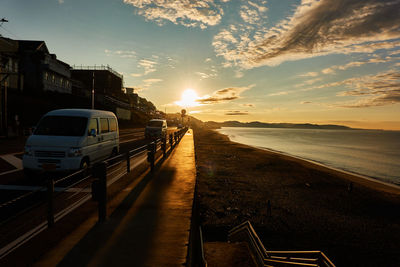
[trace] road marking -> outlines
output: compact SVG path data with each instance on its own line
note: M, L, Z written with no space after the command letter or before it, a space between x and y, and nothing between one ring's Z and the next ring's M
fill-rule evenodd
M124 171L118 175L113 177L112 179L107 182L107 186L109 186L113 184L115 182L119 180L122 176L126 175L126 170L122 170ZM147 160L145 156L142 156L142 158L138 160L135 160L133 164L131 166L131 170L133 169ZM120 170L121 169L118 169L114 171L109 173L108 175L112 175L116 172Z
M22 160L14 156L14 154L7 154L5 155L1 155L0 158L1 158L7 162L12 165L19 170L23 168L22 164Z
M5 190L24 191L33 191L37 190L42 189L41 191L45 191L47 190L46 187L40 186L32 186L12 185L0 185L0 190ZM69 192L73 192L71 193L80 192L91 192L91 189L83 189L82 191L82 188L70 188L66 189L66 187L56 187L53 189L57 192L64 192L62 191Z
M8 171L1 173L0 172L0 176L12 173L19 171L22 171L19 169L15 169L13 170Z
M33 191L41 189L42 189L42 191L48 190L43 186L34 186L14 185L0 185L0 190L5 190L26 191ZM53 189L57 192L63 192L63 191L72 193L87 192L91 192L91 189L73 188L75 187L66 189L66 187L56 187ZM110 180L109 180L107 184L110 185L117 181L117 180L127 173L125 169L118 169L110 172L108 175L113 175L117 172L123 170L123 172L118 174ZM136 159L131 166L131 169L133 169L146 161L146 157L145 156L141 156ZM16 171L18 170L13 170Z
M123 141L118 142L121 144L131 142L138 140L141 140L143 138L136 138L127 140Z

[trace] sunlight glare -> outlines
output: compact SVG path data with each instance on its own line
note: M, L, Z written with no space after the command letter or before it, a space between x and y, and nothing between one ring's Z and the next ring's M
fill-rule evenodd
M197 94L193 89L189 88L182 93L181 99L182 100L174 102L178 105L184 107L194 107L199 105L197 101L195 101L199 98Z

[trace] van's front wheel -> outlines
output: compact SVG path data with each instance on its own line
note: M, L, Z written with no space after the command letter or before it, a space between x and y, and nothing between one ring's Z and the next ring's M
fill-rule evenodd
M85 171L82 173L86 176L88 173L89 165L90 163L88 158L83 158L80 164L80 169Z
M118 153L117 148L113 148L112 153L111 152L110 158L112 158L118 155Z

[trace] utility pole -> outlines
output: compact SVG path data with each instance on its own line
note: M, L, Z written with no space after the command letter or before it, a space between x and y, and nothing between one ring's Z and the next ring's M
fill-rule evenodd
M8 138L8 126L7 115L8 117L7 111L8 107L7 106L7 98L8 100L7 91L7 81L5 81L4 84L4 95L3 93L4 99L4 103L3 101L4 107L4 115L3 113L4 119L4 124L5 134Z
M94 109L94 92L95 94L94 89L94 85L95 81L94 70L92 73L92 89L91 93L92 99L92 103L91 108Z
M9 75L8 71L6 67L8 63L8 59L7 57L0 54L0 61L1 59L0 66L0 133L4 133L7 137L8 134L7 123L7 83L6 79L7 79ZM2 26L5 22L9 21L4 18L3 17L0 21L0 26ZM2 85L3 80L4 82L4 88ZM1 33L0 37L2 37Z

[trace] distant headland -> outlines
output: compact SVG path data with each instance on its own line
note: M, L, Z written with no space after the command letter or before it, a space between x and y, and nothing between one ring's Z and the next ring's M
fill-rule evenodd
M295 123L268 123L256 121L252 122L248 122L230 121L220 122L208 121L204 124L209 128L232 127L241 127L264 128L282 128L305 129L322 129L345 130L354 130L354 128L347 127L347 126L328 124L321 125L308 123L297 124Z

